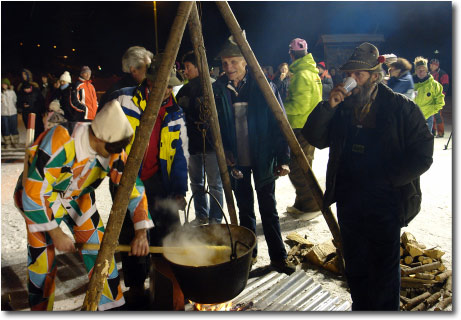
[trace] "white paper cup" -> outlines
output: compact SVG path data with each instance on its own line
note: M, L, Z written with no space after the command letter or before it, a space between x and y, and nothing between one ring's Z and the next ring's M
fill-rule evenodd
M357 83L355 79L351 77L346 77L348 78L344 79L344 89L348 92L349 92L354 89L357 85Z

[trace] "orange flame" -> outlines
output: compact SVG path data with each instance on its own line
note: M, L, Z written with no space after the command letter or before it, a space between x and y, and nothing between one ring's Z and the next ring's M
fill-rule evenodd
M189 300L190 303L194 305L195 309L198 311L231 311L232 309L232 303L231 301L219 304L203 304L195 303Z

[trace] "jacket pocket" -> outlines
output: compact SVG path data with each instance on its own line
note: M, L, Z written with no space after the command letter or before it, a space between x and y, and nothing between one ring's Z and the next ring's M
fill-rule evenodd
M420 181L419 177L410 183L402 187L401 188L401 206L400 221L401 227L406 227L416 216L420 211L421 207L422 195L420 188Z

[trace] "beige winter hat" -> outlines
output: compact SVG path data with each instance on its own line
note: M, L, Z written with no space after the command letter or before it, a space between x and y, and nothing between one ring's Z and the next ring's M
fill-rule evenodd
M132 136L134 132L129 122L118 101L112 100L105 104L101 111L97 113L91 124L91 127L96 137L105 142L117 142Z
M68 71L66 71L61 75L59 80L64 81L68 83L71 83L72 82L70 74Z

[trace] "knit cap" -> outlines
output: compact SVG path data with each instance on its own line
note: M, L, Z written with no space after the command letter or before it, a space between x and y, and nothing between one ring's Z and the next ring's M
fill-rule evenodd
M70 74L68 71L65 71L61 76L59 80L64 81L67 83L71 83L72 82Z
M80 72L80 74L87 73L85 72L90 72L91 74L91 69L87 66L83 66Z
M11 84L8 78L3 78L1 83L3 84L7 84L9 87Z

